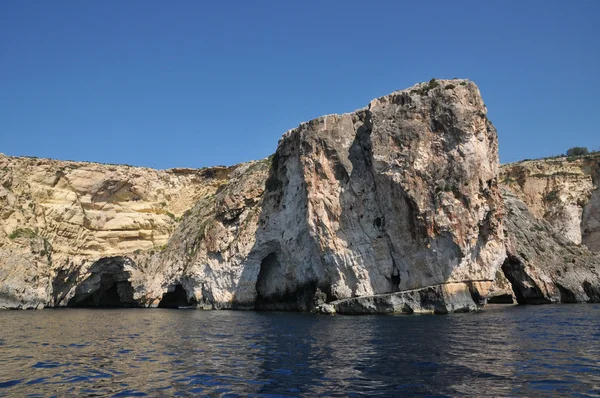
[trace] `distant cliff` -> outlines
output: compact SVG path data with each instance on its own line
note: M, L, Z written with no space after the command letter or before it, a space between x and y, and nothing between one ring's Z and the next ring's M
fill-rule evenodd
M553 226L561 231L568 240L576 244L583 244L593 251L600 251L600 189L600 152L584 156L572 157L560 157L545 159L525 161L502 166L500 176L500 183L512 192L527 205L532 214L537 218L546 220Z
M506 211L505 224L507 231L507 259L502 267L503 273L499 278L497 293L507 290L504 275L511 283L515 298L519 303L600 302L600 193L600 153L583 156L531 160L501 166L500 182L503 187Z
M177 307L304 310L331 313L441 313L477 310L489 296L507 301L513 296L521 302L598 301L599 278L594 270L599 257L578 244L582 242L597 251L598 237L597 167L582 158L551 170L543 162L534 173L524 163L499 167L496 133L476 85L468 80L433 80L371 101L367 107L348 114L323 116L284 133L273 157L229 167L159 171L135 167L0 156L0 308L40 308L51 306ZM558 244L565 253L551 257L540 254ZM506 189L503 200L499 180ZM559 178L540 177L555 173ZM567 173L578 174L567 181Z

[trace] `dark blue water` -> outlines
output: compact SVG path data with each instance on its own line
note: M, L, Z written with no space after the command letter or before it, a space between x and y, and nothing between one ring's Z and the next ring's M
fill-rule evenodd
M0 311L0 396L203 396L394 396L439 395L443 396L600 395L600 305L555 305L534 307L494 306L480 313L442 316L322 316L300 313L142 309L112 310L86 310Z

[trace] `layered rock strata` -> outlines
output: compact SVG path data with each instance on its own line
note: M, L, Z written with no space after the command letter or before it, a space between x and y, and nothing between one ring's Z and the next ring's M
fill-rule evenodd
M559 157L525 161L504 165L500 168L500 184L503 188L506 207L506 222L509 237L507 247L508 259L491 290L488 301L503 303L515 302L524 303L584 302L595 301L593 291L589 297L580 290L583 284L594 289L598 282L594 271L597 258L589 252L599 252L600 246L600 152L583 156ZM582 281L577 275L588 275ZM516 255L516 251L521 251L523 256ZM511 286L509 279L515 283Z
M545 220L556 229L563 234L566 239L575 244L583 244L593 251L600 251L600 177L600 152L585 156L573 157L560 157L545 159L524 161L505 165L501 167L500 184L512 192L525 203L534 217Z
M0 154L0 308L32 308L67 305L80 284L92 275L94 264L104 259L145 252L149 253L163 249L186 211L200 199L217 191L235 168L218 167L198 170L188 169L175 169L160 171L138 167L5 156ZM124 258L120 266L136 269L136 265Z

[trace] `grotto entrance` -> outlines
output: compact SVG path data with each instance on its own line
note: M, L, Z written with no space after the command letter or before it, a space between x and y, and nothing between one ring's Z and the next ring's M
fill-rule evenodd
M513 297L511 294L507 293L506 294L502 294L488 298L487 301L488 304L514 304Z
M169 291L163 294L161 301L159 303L158 308L178 308L191 307L192 304L190 300L188 300L187 293L181 284L175 284L169 288Z
M139 307L138 303L134 300L133 296L134 290L129 280L131 273L126 269L133 265L133 261L126 257L113 257L103 258L94 263L90 269L90 276L77 286L75 294L69 301L67 307Z
M256 294L255 309L262 310L311 311L319 304L330 301L331 296L327 287L319 284L316 280L293 284L289 282L285 266L281 262L276 253L269 253L261 262L256 284Z
M287 290L284 284L285 278L282 267L275 253L269 253L261 262L256 284L256 299L255 308L261 310L297 310L296 296L296 292Z

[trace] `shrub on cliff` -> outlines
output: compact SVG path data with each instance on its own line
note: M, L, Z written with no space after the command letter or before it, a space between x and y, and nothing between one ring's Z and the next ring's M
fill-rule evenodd
M433 89L441 85L440 84L435 78L433 78L427 83L426 83L418 89L413 90L410 92L416 93L420 95L427 95L428 92Z
M28 238L32 238L36 236L35 232L29 228L16 228L12 233L8 235L8 238L12 240L23 237Z
M568 149L566 154L568 155L566 156L580 156L589 154L589 150L585 147L573 147L569 149Z

